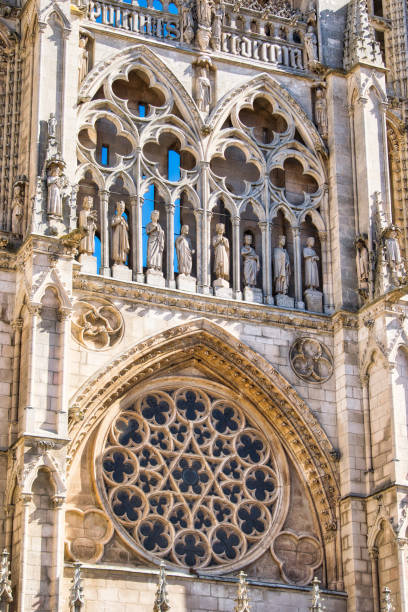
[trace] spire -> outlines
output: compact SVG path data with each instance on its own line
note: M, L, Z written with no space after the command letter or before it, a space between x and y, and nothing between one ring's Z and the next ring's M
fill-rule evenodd
M385 612L394 612L395 609L392 603L391 596L391 590L387 587L385 587L383 591L384 597L382 602L384 607L380 608Z
M384 67L379 44L375 39L374 31L369 22L367 4L367 0L351 0L348 9L347 24L345 33L344 48L344 66L345 70L349 70L359 63L367 63L375 65L379 67Z
M311 612L318 612L324 610L323 601L320 591L320 582L316 576L315 576L312 582L313 587L312 596L312 607L310 608Z
M154 603L153 612L167 612L170 608L167 592L167 587L165 569L165 564L162 560L160 567L159 580Z
M246 575L242 570L239 575L238 593L237 595L236 604L234 612L250 612L250 608L248 594L248 589L246 579Z
M11 580L10 579L9 558L9 554L5 548L2 554L1 560L0 573L0 604L5 601L6 607L0 609L8 610L8 604L13 601Z
M84 595L81 578L81 563L75 561L74 566L74 573L72 581L72 585L70 593L70 612L80 612L84 607L85 602Z

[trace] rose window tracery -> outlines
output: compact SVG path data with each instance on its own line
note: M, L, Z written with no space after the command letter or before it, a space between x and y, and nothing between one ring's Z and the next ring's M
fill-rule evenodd
M121 410L109 425L104 437L98 469L97 481L108 511L121 536L141 555L157 562L163 559L178 566L204 569L210 573L216 573L223 569L235 569L256 558L265 551L281 528L287 511L288 468L284 454L274 434L258 424L242 407L222 393L190 385L182 388L168 387L147 391Z

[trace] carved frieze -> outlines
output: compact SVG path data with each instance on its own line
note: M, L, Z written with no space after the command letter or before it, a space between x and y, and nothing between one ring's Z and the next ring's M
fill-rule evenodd
M290 349L290 362L293 370L298 377L307 382L321 383L326 381L333 375L333 360L328 348L322 343L315 338L307 337L303 337L296 340L292 345Z
M72 318L72 335L81 345L88 349L97 350L104 350L112 347L119 342L122 337L124 329L124 325L122 317L119 311L109 302L96 297L91 300L79 300L75 303Z

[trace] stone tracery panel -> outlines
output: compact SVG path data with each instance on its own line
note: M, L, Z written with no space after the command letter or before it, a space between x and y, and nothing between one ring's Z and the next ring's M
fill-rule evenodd
M200 568L212 573L239 568L263 554L281 528L287 512L288 466L280 444L271 431L266 432L247 411L218 389L205 389L197 384L179 385L166 383L161 387L142 393L130 404L126 404L108 426L97 450L96 478L104 504L122 538L143 557L156 562L163 559L178 566Z

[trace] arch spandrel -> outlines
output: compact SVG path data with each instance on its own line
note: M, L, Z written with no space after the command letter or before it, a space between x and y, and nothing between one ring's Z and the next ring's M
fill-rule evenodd
M314 500L323 533L332 533L336 526L336 503L339 495L335 467L331 454L334 450L324 431L309 409L286 380L266 360L235 337L207 319L199 319L167 330L138 343L118 357L88 380L71 400L70 444L69 455L75 457L84 443L104 418L112 404L138 385L193 366L205 376L223 383L257 407L262 415L270 423L294 462L302 473ZM75 415L84 415L83 420L75 420Z

